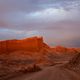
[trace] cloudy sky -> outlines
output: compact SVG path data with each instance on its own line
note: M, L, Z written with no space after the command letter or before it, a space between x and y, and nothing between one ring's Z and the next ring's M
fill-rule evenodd
M56 45L61 45L69 47L80 47L80 0L0 0L0 40L11 39L15 39L15 38L19 39L27 37L36 36L43 36L45 40L48 44L53 46Z

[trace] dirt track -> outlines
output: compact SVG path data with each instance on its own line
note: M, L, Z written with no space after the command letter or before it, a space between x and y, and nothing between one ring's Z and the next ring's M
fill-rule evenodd
M56 67L52 66L54 67L50 67L43 70L39 72L34 73L29 75L25 74L26 75L19 76L13 79L9 79L12 80L80 80L80 75L79 75L73 71L67 69L59 66L54 66Z

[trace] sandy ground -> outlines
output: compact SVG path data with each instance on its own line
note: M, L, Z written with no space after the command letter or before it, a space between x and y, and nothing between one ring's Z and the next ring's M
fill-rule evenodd
M80 75L76 73L73 71L67 69L60 66L54 66L56 67L52 66L54 67L50 67L43 70L42 71L31 74L27 75L28 74L25 74L21 76L15 77L17 78L9 79L12 80L80 80Z

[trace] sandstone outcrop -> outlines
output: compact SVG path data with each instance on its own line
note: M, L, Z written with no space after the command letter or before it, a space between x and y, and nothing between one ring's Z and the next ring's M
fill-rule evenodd
M0 53L4 53L6 52L9 53L7 52L18 51L23 50L30 51L35 52L33 51L38 51L42 48L43 44L43 38L41 37L31 37L33 38L29 38L21 40L12 40L0 41Z

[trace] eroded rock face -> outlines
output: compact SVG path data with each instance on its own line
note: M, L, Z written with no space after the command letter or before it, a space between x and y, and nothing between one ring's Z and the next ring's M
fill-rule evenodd
M67 65L69 68L72 68L76 69L77 68L78 70L78 67L80 71L80 53L78 51L77 54L71 59Z
M74 48L68 48L61 46L57 46L51 49L56 53L61 54L69 54L67 53L72 54L77 53L75 52L79 49Z
M7 75L8 73L6 72L11 72L9 73L14 72L20 70L26 69L29 66L34 64L38 64L40 66L48 66L52 65L65 63L65 61L69 61L76 52L76 50L74 49L67 48L59 46L54 48L49 47L46 43L45 44L42 37L33 37L29 38L21 40L12 40L0 41L0 71L2 70L4 75L5 72L5 70ZM1 74L2 76L2 73Z
M0 44L0 51L1 53L8 52L16 51L21 50L34 51L38 51L42 48L43 42L43 38L41 37L31 37L33 38L29 38L21 40L11 40L1 41Z

